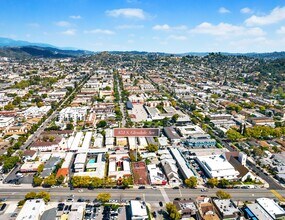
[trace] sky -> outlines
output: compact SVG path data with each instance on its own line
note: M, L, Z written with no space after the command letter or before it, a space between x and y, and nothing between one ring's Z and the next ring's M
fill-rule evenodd
M175 53L198 52L268 52L285 50L285 0L280 0L0 0L0 37L6 37L18 40L46 43L61 47L71 47L94 51L129 51L133 50L140 51Z

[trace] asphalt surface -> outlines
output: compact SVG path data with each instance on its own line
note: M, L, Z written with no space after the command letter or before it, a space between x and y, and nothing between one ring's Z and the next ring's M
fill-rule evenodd
M124 129L126 122L126 117L124 109L124 103L122 102L121 89L119 82L119 80L117 77L117 83L118 93L120 98L119 102L120 110L122 113L122 118L121 127L123 127Z
M41 191L46 191L50 193L52 201L62 201L66 200L69 195L73 194L75 197L75 199L82 198L87 199L94 200L98 194L103 192L110 193L112 197L111 199L122 200L130 200L139 197L143 200L150 202L159 202L157 201L167 202L172 201L176 198L186 199L190 198L194 199L200 195L215 196L215 194L218 189L211 189L207 192L203 192L199 189L162 189L166 192L164 196L162 190L158 189L157 190L151 189L144 189L140 190L136 189L128 189L124 190L120 189L99 189L91 190L83 189L83 192L78 192L78 190L69 190L68 188L40 189L35 188L33 189L25 189L18 187L11 187L9 188L0 188L0 198L7 198L7 200L19 200L23 199L26 193L32 191L38 192ZM258 198L263 197L272 198L276 198L273 193L269 190L265 189L225 189L224 191L229 192L234 200L248 201L252 201ZM284 196L285 195L285 191L277 192Z

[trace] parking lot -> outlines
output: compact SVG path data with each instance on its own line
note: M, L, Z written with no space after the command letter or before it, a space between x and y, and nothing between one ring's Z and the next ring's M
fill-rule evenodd
M148 115L145 109L142 104L133 104L133 108L132 110L128 110L128 114L131 115L135 115L135 118L130 119L134 122L138 122L145 121L148 119Z
M17 165L9 174L3 181L3 183L12 184L17 184L15 185L24 184L32 184L33 182L33 173L24 173L20 175L18 174L20 169L21 168Z

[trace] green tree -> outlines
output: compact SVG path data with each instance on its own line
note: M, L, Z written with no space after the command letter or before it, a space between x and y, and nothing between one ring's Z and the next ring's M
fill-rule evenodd
M4 110L9 111L14 110L15 106L11 103L8 103L8 104L4 106Z
M178 114L174 114L172 117L172 121L174 122L178 122L176 121L178 120L179 116Z
M218 185L218 179L216 178L210 178L209 180L208 178L207 185L212 188L213 188Z
M221 188L225 188L230 184L229 180L223 178L219 180L218 186Z
M124 179L123 177L122 184L123 186L127 188L128 187L131 185L133 185L133 181L132 177L125 177Z
M45 178L43 182L43 186L46 187L50 187L56 184L56 179L55 174L51 174L51 175Z
M216 196L220 199L230 199L231 197L232 196L228 193L222 190L218 190L216 193Z
M28 192L25 196L25 200L33 199L36 198L36 194L37 196L36 192Z
M110 193L99 193L96 198L98 199L96 200L102 201L100 202L105 203L109 201L111 197Z
M64 181L65 177L62 175L60 175L60 176L56 178L56 185L61 185Z
M98 128L105 128L107 126L107 122L104 120L102 120L98 122L97 125Z
M181 215L178 211L176 207L173 203L166 203L166 210L168 213L169 218L172 220L177 220L181 219Z
M243 137L239 132L234 129L230 128L232 129L229 129L226 133L227 137L232 141L237 141L243 138Z
M147 145L146 150L150 152L154 152L158 151L159 147L157 145L153 144L148 144L148 147Z
M93 177L91 180L89 187L90 188L98 188L102 186L103 184L103 180L97 177Z
M37 169L37 172L40 173L42 172L44 168L44 164L40 164Z
M48 192L42 191L38 193L37 192L36 198L40 198L43 199L46 203L50 201L50 194Z
M198 182L196 177L192 176L190 178L186 179L185 178L185 183L188 187L193 188L195 188L197 186L197 182Z
M65 130L74 130L74 127L72 123L68 123L66 126Z
M38 176L34 176L33 179L33 186L36 187L41 185L43 181L43 178L42 178Z

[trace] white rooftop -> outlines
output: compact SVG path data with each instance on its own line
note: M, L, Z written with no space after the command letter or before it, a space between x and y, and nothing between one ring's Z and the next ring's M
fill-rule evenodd
M273 199L265 198L260 198L256 199L256 201L274 220L276 217L276 215L284 215L285 217L285 212L283 208L278 205Z

